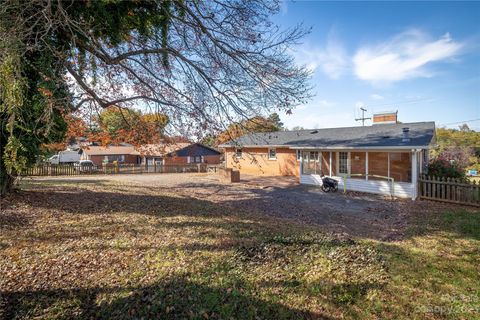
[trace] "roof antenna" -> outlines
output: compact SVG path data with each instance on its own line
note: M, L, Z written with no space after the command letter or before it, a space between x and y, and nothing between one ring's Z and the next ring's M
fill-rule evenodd
M362 112L362 117L360 118L356 118L355 121L360 121L361 119L362 123L362 126L365 126L365 120L371 119L371 117L366 117L365 118L364 113L368 110L362 107L360 107L360 108Z

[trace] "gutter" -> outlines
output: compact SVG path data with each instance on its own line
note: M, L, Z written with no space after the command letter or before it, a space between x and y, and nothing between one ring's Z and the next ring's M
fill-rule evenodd
M329 150L379 150L392 149L399 150L399 149L403 150L408 149L429 149L429 146L383 146L361 147L351 147L341 146L335 147L315 146L301 147L297 146L285 145L241 145L237 146L225 145L220 145L219 148L287 148L297 150L314 150L318 149Z

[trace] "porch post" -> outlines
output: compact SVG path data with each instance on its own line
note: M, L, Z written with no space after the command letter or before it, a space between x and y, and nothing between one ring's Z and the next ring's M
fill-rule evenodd
M332 174L332 153L330 150L329 155L329 175L331 178Z
M303 151L299 150L296 151L299 152L300 152L300 175L304 174L303 173Z
M411 181L412 185L412 200L415 200L417 197L417 183L418 179L417 164L417 153L415 149L412 150L411 167L412 177Z
M368 157L368 151L366 151L365 164L365 178L367 182L368 180L368 160L369 162Z

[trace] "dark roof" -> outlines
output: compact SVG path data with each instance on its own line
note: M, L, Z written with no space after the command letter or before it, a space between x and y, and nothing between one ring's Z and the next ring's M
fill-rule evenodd
M291 131L281 131L265 133L254 133L245 135L220 146L220 147L243 146L273 146L278 147L283 146L295 148L308 148L312 147L319 148L382 148L421 147L426 148L431 143L435 133L435 122L416 122L414 123L380 124L362 127L350 127L318 129ZM404 142L403 135L403 128L409 128L409 140Z
M198 143L194 143L172 152L168 154L171 155L175 154L177 156L198 156L215 155L219 155L222 153L217 150L211 147Z

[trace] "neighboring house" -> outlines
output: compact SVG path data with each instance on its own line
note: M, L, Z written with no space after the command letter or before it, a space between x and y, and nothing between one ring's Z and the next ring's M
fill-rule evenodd
M221 159L221 152L212 148L199 143L194 143L169 153L164 157L164 164L179 164L200 163L215 164L219 164Z
M382 124L373 124L372 126L273 132L248 134L220 146L225 149L226 167L237 169L241 172L260 175L294 175L299 177L300 183L305 184L321 185L321 175L331 176L339 180L339 188L343 188L344 178L347 182L346 187L349 190L386 194L394 193L395 196L417 198L417 178L424 170L428 161L428 150L435 138L435 122L396 123L396 116L394 123L385 123L388 118L382 117Z
M141 160L140 153L136 151L134 146L89 146L82 148L81 160L90 160L96 165L101 165L104 163L111 163L115 161L119 163L134 164L140 164Z
M212 164L220 164L221 153L214 149L197 143L193 144L187 143L172 143L170 144L151 144L143 145L137 148L133 146L109 146L105 147L99 146L89 146L82 149L82 153L81 160L90 160L97 165L101 165L104 163L111 163L115 161L125 164L142 164L147 165L162 164L166 165L173 164L205 163Z

